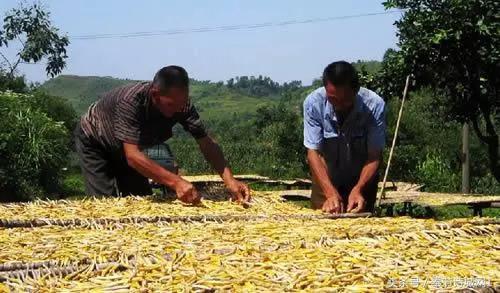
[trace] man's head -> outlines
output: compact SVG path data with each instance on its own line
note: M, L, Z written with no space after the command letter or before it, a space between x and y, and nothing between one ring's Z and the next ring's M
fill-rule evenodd
M167 117L173 116L175 112L180 112L187 106L189 94L189 79L188 74L185 69L179 66L175 66L171 65L160 69L155 76L152 87L150 91L153 105L164 115Z
M338 61L330 64L326 67L323 73L323 84L326 90L327 97L330 103L334 106L337 111L343 112L350 111L354 104L356 96L359 90L359 77L354 67L349 63L345 61Z

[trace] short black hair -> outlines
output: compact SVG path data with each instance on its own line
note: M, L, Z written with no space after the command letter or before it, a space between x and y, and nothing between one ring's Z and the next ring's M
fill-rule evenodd
M322 78L324 87L329 82L336 86L349 86L354 89L359 88L359 77L357 72L353 65L348 62L344 61L337 61L328 65L324 70Z
M164 67L157 72L154 78L153 83L159 87L161 91L165 91L173 87L182 88L187 88L189 85L189 79L187 71L182 67L174 65Z

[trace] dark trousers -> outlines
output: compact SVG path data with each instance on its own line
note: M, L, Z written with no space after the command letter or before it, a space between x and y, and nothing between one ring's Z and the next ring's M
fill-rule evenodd
M148 195L152 194L152 190L147 179L135 170L129 166L125 158L123 151L111 152L107 150L99 143L93 139L86 136L81 128L79 123L75 130L75 144L77 153L79 157L82 173L84 177L86 190L87 195L118 195L122 196L131 195Z

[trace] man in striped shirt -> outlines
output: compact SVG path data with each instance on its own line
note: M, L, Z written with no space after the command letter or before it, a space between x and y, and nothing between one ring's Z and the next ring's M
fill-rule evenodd
M194 106L189 100L189 80L187 72L180 66L168 66L159 70L152 82L144 82L127 85L110 91L90 107L87 113L83 115L75 131L75 142L85 180L86 191L90 195L143 195L152 193L147 177L176 191L178 199L188 203L199 203L200 197L193 185L176 174L165 169L142 153L144 149L164 142L172 136L172 127L178 123L195 138L204 157L221 176L234 199L240 202L248 202L250 194L248 186L235 179L218 144L209 136Z

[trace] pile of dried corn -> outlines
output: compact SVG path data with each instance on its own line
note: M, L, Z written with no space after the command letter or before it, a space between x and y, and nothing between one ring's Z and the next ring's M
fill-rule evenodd
M166 200L159 197L139 197L107 198L99 199L93 198L77 201L68 201L64 200L54 201L36 201L28 203L0 205L0 219L41 219L45 218L68 219L81 218L79 219L136 217L151 216L182 216L205 215L263 215L286 214L319 214L320 212L283 202L279 192L254 192L251 208L247 209L242 206L230 202L226 199L206 200L200 206L187 206L176 200Z
M175 202L151 202L150 198L95 199L79 202L40 202L29 204L0 206L0 214L9 219L114 217L139 216L206 214L230 215L248 213L255 216L243 220L211 221L117 223L97 224L86 227L47 226L35 228L0 228L0 291L10 289L17 291L50 291L87 292L92 290L109 292L194 291L219 290L242 291L268 291L331 290L343 288L348 291L376 291L397 289L391 280L420 279L420 286L413 288L406 284L406 289L428 290L440 284L431 283L437 276L450 280L467 277L484 278L494 286L500 284L500 235L500 219L464 219L442 222L404 218L314 219L257 217L263 215L305 214L310 215L318 214L278 200L274 193L256 193L254 205L248 209L225 202L205 202L205 207L187 207Z

